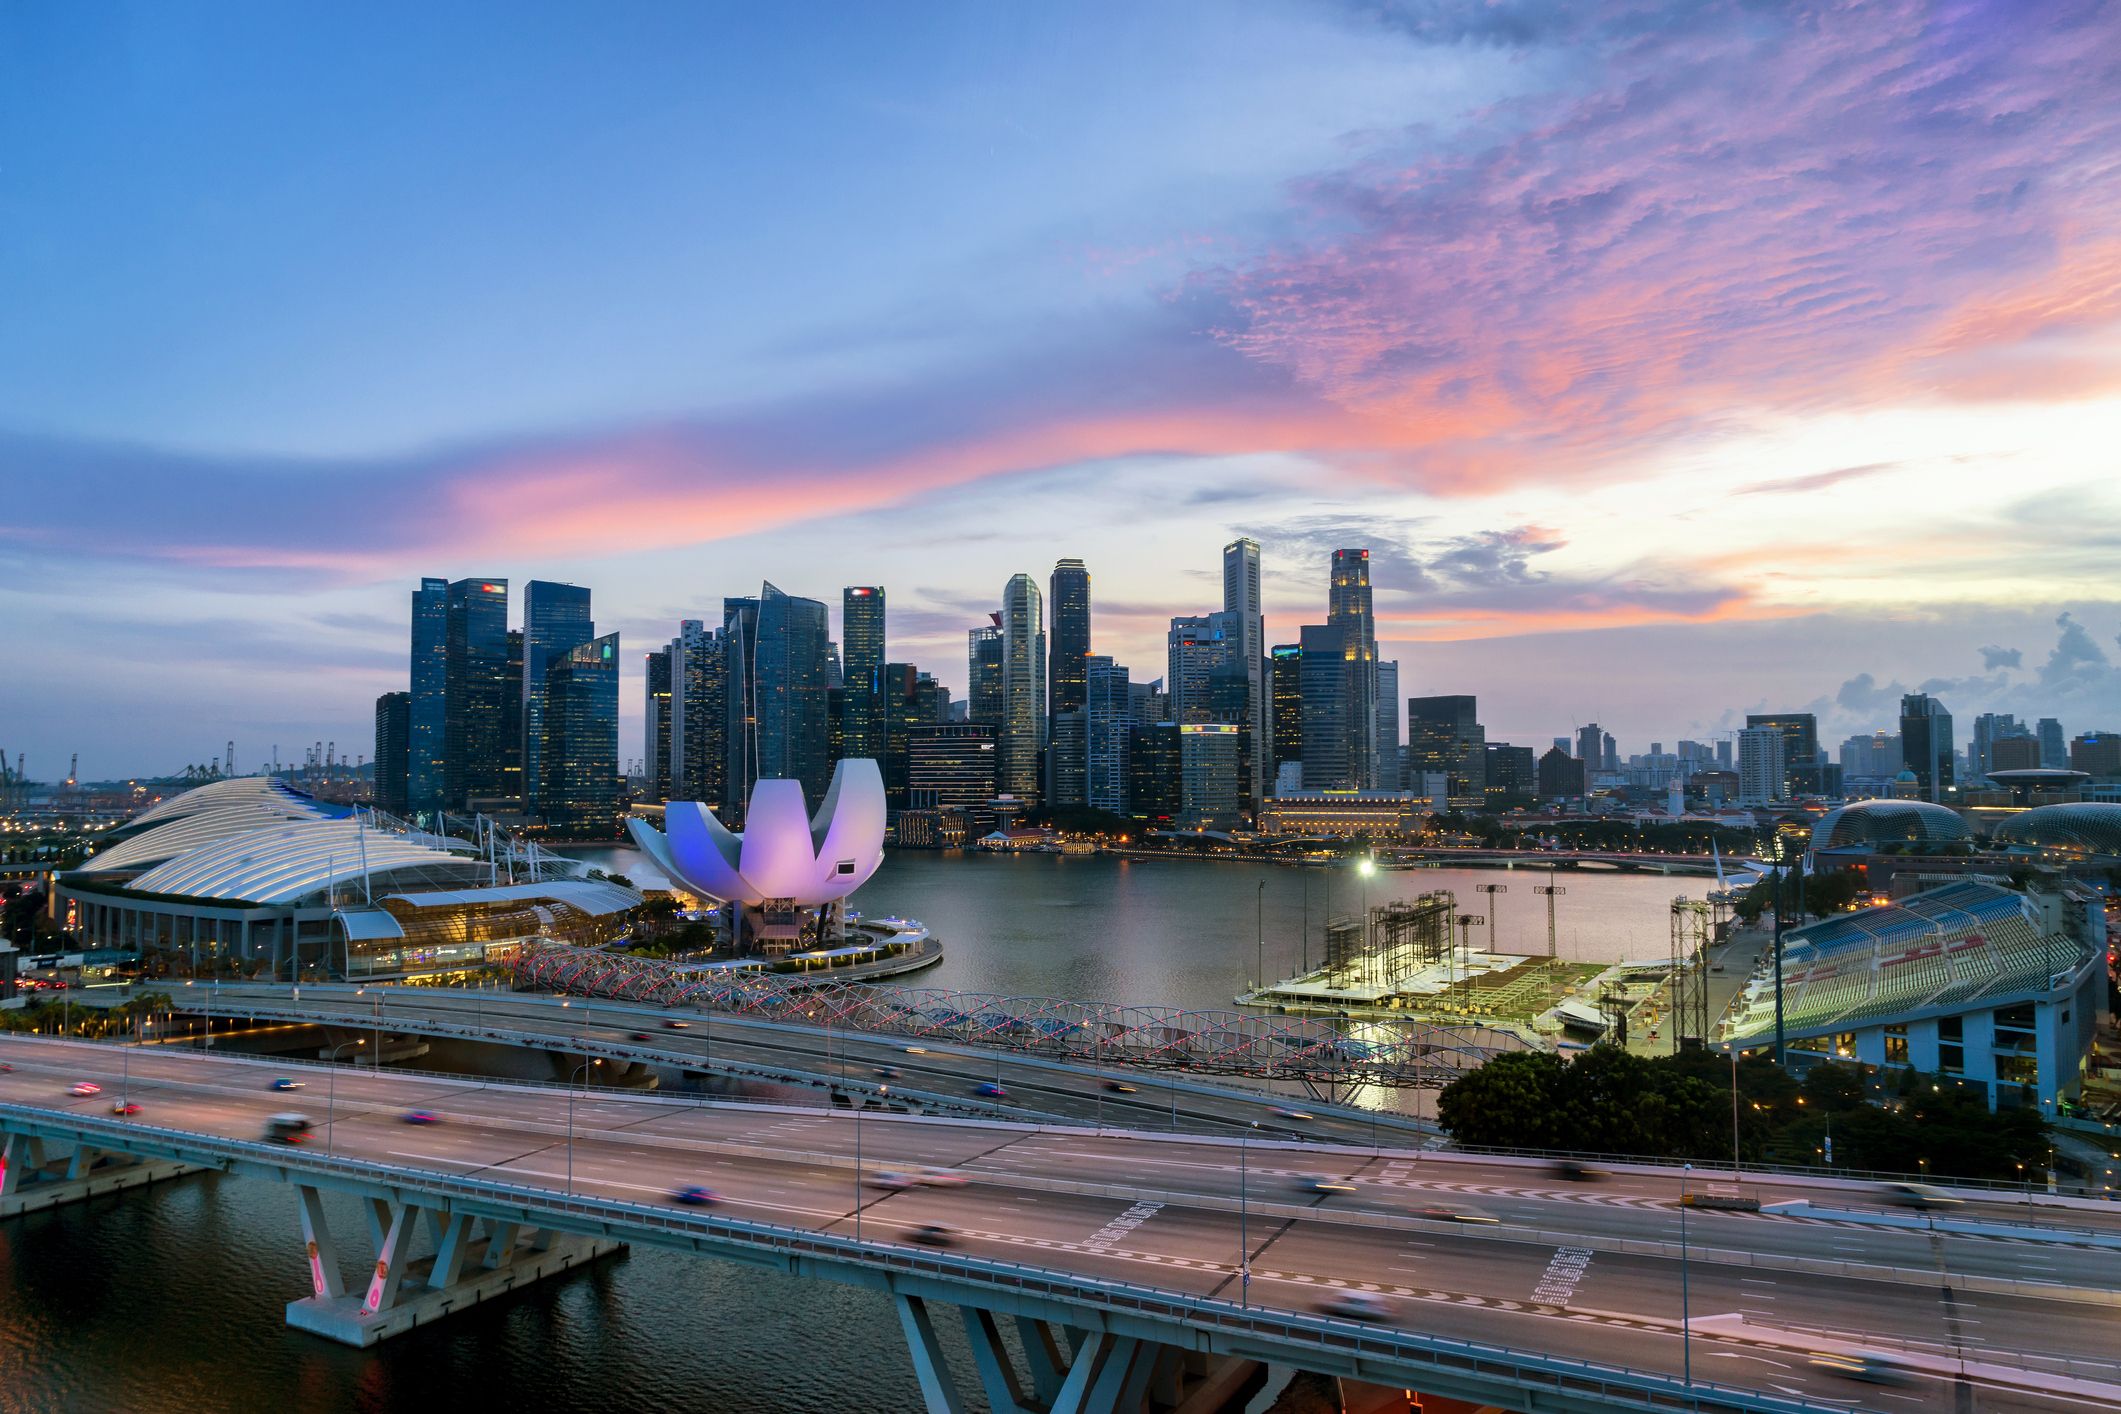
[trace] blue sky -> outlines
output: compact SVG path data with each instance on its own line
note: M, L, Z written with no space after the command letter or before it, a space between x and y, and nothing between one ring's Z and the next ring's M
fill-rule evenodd
M1241 532L1265 542L1271 633L1317 618L1332 543L1377 547L1381 620L1409 692L1477 691L1493 736L1539 741L1595 716L1633 745L1716 731L1743 710L1823 703L1831 731L1875 724L1860 683L1950 685L1954 710L2061 711L2072 727L2121 726L2112 555L2121 527L2109 447L2121 444L2120 23L2100 6L1902 5L1259 3L1025 7L13 5L0 19L0 620L41 666L0 686L1 747L111 775L321 738L362 745L374 695L402 684L405 595L419 574L565 578L594 586L598 619L638 650L763 578L828 600L849 580L891 588L894 654L960 681L963 635L1011 574L1079 554L1097 576L1098 646L1157 676L1164 618L1211 602L1220 543Z

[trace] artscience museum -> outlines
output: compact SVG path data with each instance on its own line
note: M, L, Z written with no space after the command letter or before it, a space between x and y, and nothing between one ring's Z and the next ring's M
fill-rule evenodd
M627 822L635 842L680 890L730 905L732 945L772 952L789 950L812 938L821 943L832 934L841 903L876 872L882 861L887 803L881 774L874 759L841 759L816 815L808 814L800 781L762 778L752 788L743 832L731 832L702 803L673 801L665 807L663 832L638 819Z

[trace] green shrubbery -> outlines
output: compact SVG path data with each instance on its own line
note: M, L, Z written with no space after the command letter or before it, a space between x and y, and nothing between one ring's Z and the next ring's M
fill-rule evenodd
M1727 1058L1707 1051L1647 1059L1611 1045L1600 1045L1570 1060L1545 1052L1507 1053L1451 1083L1439 1096L1438 1118L1458 1143L1471 1147L1524 1148L1649 1158L1728 1162L1733 1142L1731 1074ZM1890 1094L1872 1096L1859 1067L1818 1064L1799 1082L1762 1056L1738 1065L1738 1146L1744 1162L1824 1167L1826 1136L1831 1133L1835 1169L2009 1181L2048 1161L2047 1126L2037 1111L2019 1108L1990 1113L1981 1087L1960 1087L1950 1080L1906 1071Z

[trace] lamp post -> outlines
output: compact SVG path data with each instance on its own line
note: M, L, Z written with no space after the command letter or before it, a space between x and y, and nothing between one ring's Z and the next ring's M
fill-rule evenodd
M602 1064L601 1057L586 1060L574 1069L569 1078L568 1095L566 1154L566 1192L572 1196L572 1148L574 1128L575 1080L586 1076L587 1071ZM586 1090L586 1078L583 1085Z
M326 1132L327 1156L333 1152L335 1140L335 1093L336 1067L339 1053L351 1047L358 1048L366 1045L366 1038L360 1038L334 1046L328 1056L328 1107Z
M1683 1166L1681 1178L1680 1229L1682 1256L1682 1318L1684 1383L1691 1388L1691 1343L1689 1266L1687 1228L1687 1175L1691 1173L1692 1165L1688 1163Z
M1263 901L1264 879L1256 880L1255 915L1256 941L1255 992L1264 990L1263 941Z
M1367 972L1371 961L1370 934L1370 913L1368 905L1368 883L1376 868L1373 857L1366 856L1358 865L1357 871L1362 881L1362 943L1365 971Z
M1487 930L1489 938L1489 952L1496 952L1496 924L1497 906L1494 896L1508 892L1507 885L1488 883L1477 886L1477 891L1489 896L1487 910Z
M1733 1150L1733 1175L1734 1181L1741 1177L1740 1151L1740 1120L1737 1047L1734 1038L1727 1047L1730 1061Z
M1557 965L1557 941L1556 898L1567 893L1566 887L1550 884L1535 886L1535 893L1546 897L1548 918L1548 948L1547 959L1550 973ZM1553 873L1550 869L1550 882Z
M1248 1129L1240 1131L1240 1274L1241 1278L1240 1297L1241 1306L1248 1305L1249 1279L1248 1197L1247 1177Z
M862 1240L862 1216L863 1200L862 1189L864 1174L862 1151L862 1121L865 1104L857 1100L855 1112L856 1146L856 1167L854 1173L854 1200L855 1234L858 1243ZM889 1085L885 1084L879 1087L880 1095L888 1099Z

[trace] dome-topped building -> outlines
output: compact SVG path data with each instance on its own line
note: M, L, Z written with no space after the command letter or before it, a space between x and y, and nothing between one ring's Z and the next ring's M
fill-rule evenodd
M1938 804L1916 800L1871 799L1853 802L1827 813L1814 827L1811 846L1814 850L1863 845L1936 845L1969 840L1972 834L1964 819L1954 810Z
M1996 827L1992 838L1996 845L2073 854L2121 857L2121 803L2085 801L2041 805L2011 816Z

